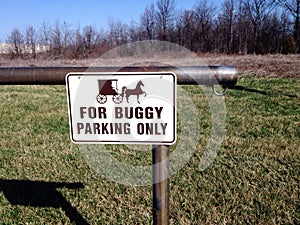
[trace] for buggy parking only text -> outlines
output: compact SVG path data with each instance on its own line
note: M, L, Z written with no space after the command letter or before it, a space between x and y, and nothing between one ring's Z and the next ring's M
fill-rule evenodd
M94 143L119 144L128 144L132 143L143 144L174 144L176 140L176 86L177 82L176 75L170 72L148 73L114 73L113 75L108 73L70 73L66 76L71 140L75 143L89 144Z

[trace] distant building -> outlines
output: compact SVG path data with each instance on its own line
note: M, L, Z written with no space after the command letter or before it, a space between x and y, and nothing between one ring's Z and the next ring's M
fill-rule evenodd
M8 54L14 51L14 46L10 44L2 43L0 43L0 54ZM40 53L45 52L50 50L50 46L38 45L36 45L35 48L36 53ZM21 47L23 53L31 54L32 52L31 46L22 44Z

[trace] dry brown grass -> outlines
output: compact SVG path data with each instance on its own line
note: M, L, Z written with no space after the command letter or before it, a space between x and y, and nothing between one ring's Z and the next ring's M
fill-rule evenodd
M232 65L237 65L242 74L252 74L265 76L272 77L283 77L287 78L296 77L300 77L300 55L285 55L278 54L274 55L236 55L230 56L222 55L218 55L212 56L214 55L202 56L207 62L209 64Z

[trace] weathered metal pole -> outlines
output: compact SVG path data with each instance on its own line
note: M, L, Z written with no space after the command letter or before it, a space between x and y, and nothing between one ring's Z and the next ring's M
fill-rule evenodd
M27 84L40 85L65 85L65 76L70 72L103 72L107 73L124 72L173 72L177 75L177 84L196 84L213 85L232 86L237 83L238 73L236 67L232 66L177 66L179 67L171 66L159 66L139 67L133 66L135 67L0 67L0 85L6 85L10 84L15 85L22 85Z
M153 225L169 225L169 147L164 145L153 145L152 152L152 162L153 166L152 166L153 196Z

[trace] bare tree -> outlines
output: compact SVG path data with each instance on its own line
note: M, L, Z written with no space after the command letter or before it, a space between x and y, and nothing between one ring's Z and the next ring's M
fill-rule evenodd
M144 36L143 34L142 27L136 23L132 21L129 26L128 29L128 41L131 42L139 41L144 40L143 36Z
M194 50L195 48L195 40L192 38L196 35L195 34L197 27L195 20L195 12L192 10L185 10L183 11L182 11L179 17L178 17L176 25L177 27L178 45L179 44L191 50Z
M275 4L274 0L248 0L244 2L248 11L248 16L249 14L253 27L253 36L254 34L253 41L253 50L257 53L261 53L261 45L260 41L261 30L264 19L268 17L274 8Z
M195 40L197 43L197 51L203 52L207 52L212 50L213 32L213 23L214 17L216 14L216 8L213 3L209 3L209 1L207 0L200 0L196 6L194 12L195 10L195 17L197 26L197 30Z
M245 54L249 53L249 43L250 35L252 32L252 25L250 15L248 14L248 10L244 2L240 1L239 2L237 9L237 19L236 23L237 37L237 52L240 54Z
M81 33L81 29L79 25L76 30L73 33L74 38L72 47L73 51L73 54L72 54L74 58L78 58L84 55L84 39L82 34Z
M14 28L8 37L6 41L6 42L12 46L11 53L12 57L17 56L17 57L21 57L23 52L24 44L24 37L22 33L21 33L19 29L15 28Z
M233 52L234 32L235 27L234 26L235 21L237 4L237 0L225 0L222 6L222 13L219 18L220 22L222 25L223 30L222 35L222 37L224 41L224 52L229 54Z
M124 23L122 21L111 18L109 18L108 23L108 27L109 29L108 34L108 38L110 41L111 48L113 48L117 46L120 46L127 43L128 41L128 26Z
M177 12L175 0L156 0L156 2L146 7L139 18L138 22L133 22L129 25L117 19L109 18L107 29L100 32L92 26L85 26L82 30L80 26L73 29L70 24L57 22L50 24L44 21L38 29L28 25L23 35L18 29L14 29L7 38L7 42L12 46L11 53L13 57L19 57L23 55L25 45L27 53L31 53L33 58L37 56L37 44L48 46L50 56L58 57L62 56L74 58L91 57L100 55L115 47L135 41L158 39L177 43L195 52L217 52L230 54L235 53L257 53L294 52L297 47L300 54L300 27L299 22L300 18L300 0L223 0L219 12L211 0L197 0L194 8L190 10L184 9ZM280 17L278 11L273 10L279 5L284 8Z
M52 32L52 38L53 53L55 57L60 56L62 53L62 45L63 41L62 36L62 32L61 25L59 21L56 21L55 24L54 28Z
M51 47L50 49L51 43L52 27L48 22L44 21L41 25L39 29L38 29L39 39L38 43L44 46L48 46L46 47L50 50L48 50L48 53L51 54Z
M261 30L261 53L270 53L279 52L280 38L281 34L280 27L280 19L277 12L274 12L274 13L264 19L263 22Z
M146 37L141 39L153 40L155 36L155 9L154 4L150 4L152 5L146 7L143 14L140 17L140 24L143 34L144 32L145 36Z
M95 55L97 50L102 43L102 40L100 32L96 30L96 28L92 26L88 25L83 28L82 35L83 53L85 57L92 55L92 54Z
M27 52L31 54L32 58L36 58L36 51L37 37L37 33L34 27L32 26L28 26L26 29L26 47L27 47L29 51Z
M63 52L64 56L67 56L70 49L69 48L69 44L70 46L72 32L70 28L72 26L66 22L62 22L64 23L60 25L61 29L60 28L61 32L61 38L62 54Z
M174 18L175 14L176 6L175 0L157 0L156 4L157 8L156 13L156 17L158 32L158 38L161 40L168 40L170 39L169 35L171 30L173 27Z
M300 52L300 0L277 0L278 3L287 10L288 10L294 19L294 32L293 36L297 43L298 51L299 54Z
M90 55L93 50L94 45L96 41L96 33L95 29L91 26L87 26L83 28L83 38L85 53Z

